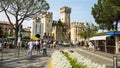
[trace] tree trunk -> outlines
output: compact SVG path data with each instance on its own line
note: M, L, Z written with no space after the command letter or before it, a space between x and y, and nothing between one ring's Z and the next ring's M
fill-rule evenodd
M118 26L117 28L118 24L118 21L116 21L115 28L116 31L118 31Z
M15 32L15 47L17 47L18 35L18 27L16 27Z

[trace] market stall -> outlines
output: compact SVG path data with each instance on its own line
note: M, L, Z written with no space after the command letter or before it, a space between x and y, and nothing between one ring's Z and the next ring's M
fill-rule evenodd
M118 54L119 51L118 51L120 47L118 43L120 40L120 32L107 32L106 35L98 36L90 37L92 38L88 39L97 43L95 45L99 47L100 51L101 51L114 54Z

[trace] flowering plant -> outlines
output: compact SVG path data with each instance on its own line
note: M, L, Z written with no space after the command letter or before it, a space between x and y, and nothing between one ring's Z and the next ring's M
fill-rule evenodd
M72 68L86 68L88 66L78 63L76 59L71 57L70 56L67 52L62 53L66 56L72 66Z
M52 55L50 63L50 68L106 68L106 66L105 65L101 65L97 63L93 62L89 59L88 58L84 58L83 56L76 52L71 52L67 50L65 50L61 52L59 51L55 51Z
M67 51L67 52L69 55L71 57L77 60L77 62L86 66L88 67L86 68L106 68L106 66L105 65L101 65L97 63L91 61L90 59L86 58L85 58L81 55L76 52L71 52Z
M51 57L52 61L52 66L51 64L52 67L50 68L72 68L71 64L69 62L66 57L61 53L63 52L57 51L52 54L52 59Z

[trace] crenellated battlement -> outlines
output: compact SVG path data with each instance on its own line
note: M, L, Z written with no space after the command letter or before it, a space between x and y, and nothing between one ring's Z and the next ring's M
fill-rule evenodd
M71 13L71 8L66 6L65 6L61 8L60 9L60 13L66 12L67 13Z
M37 23L41 23L41 19L36 17L34 17L33 20L33 22Z
M84 23L82 22L73 22L69 25L71 25L71 28L80 27L84 26Z
M41 13L42 18L47 17L48 18L52 18L53 14L52 12L45 12Z
M43 12L40 14L41 18L42 19L35 17L33 19L33 25L34 29L33 27L31 34L32 32L32 35L39 34L41 35L41 38L43 38L45 32L46 33L53 34L52 38L53 36L53 39L57 40L55 39L68 40L78 40L82 39L79 34L82 29L83 26L84 28L84 23L82 22L72 22L71 24L70 19L71 8L66 6L65 6L61 8L60 9L60 21L57 21L53 20L53 12Z

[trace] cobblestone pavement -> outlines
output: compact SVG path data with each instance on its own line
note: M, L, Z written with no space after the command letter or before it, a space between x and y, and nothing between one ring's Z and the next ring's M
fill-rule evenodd
M19 59L18 56L18 51L14 49L10 49L6 51L3 53L3 56L2 60L0 60L0 68L50 68L48 67L49 65L49 61L52 51L55 51L53 50L48 49L47 53L48 51L48 56L43 56L41 53L39 54L38 55L36 51L33 51L33 56L30 58L28 58L26 54L27 54L27 50L23 49L20 51ZM1 56L2 54L0 54L0 58Z
M10 50L5 51L3 55L3 60L0 60L0 68L49 68L49 61L52 53L56 50L59 50L57 49L48 49L48 56L44 57L44 56L41 55L43 54L38 54L34 51L33 50L33 54L32 58L29 58L25 55L27 54L27 50L23 49L20 51L20 56L18 59L18 51L14 49L10 49ZM61 50L66 49L72 50L78 52L78 53L83 55L84 57L88 58L97 63L104 64L108 65L107 66L107 68L113 68L113 58L114 54L111 54L103 52L97 51L93 52L86 50L85 50L81 48L76 47L74 48L61 48ZM120 66L120 62L118 62L119 67ZM0 59L1 57L1 52L0 54ZM119 59L119 56L118 57Z

